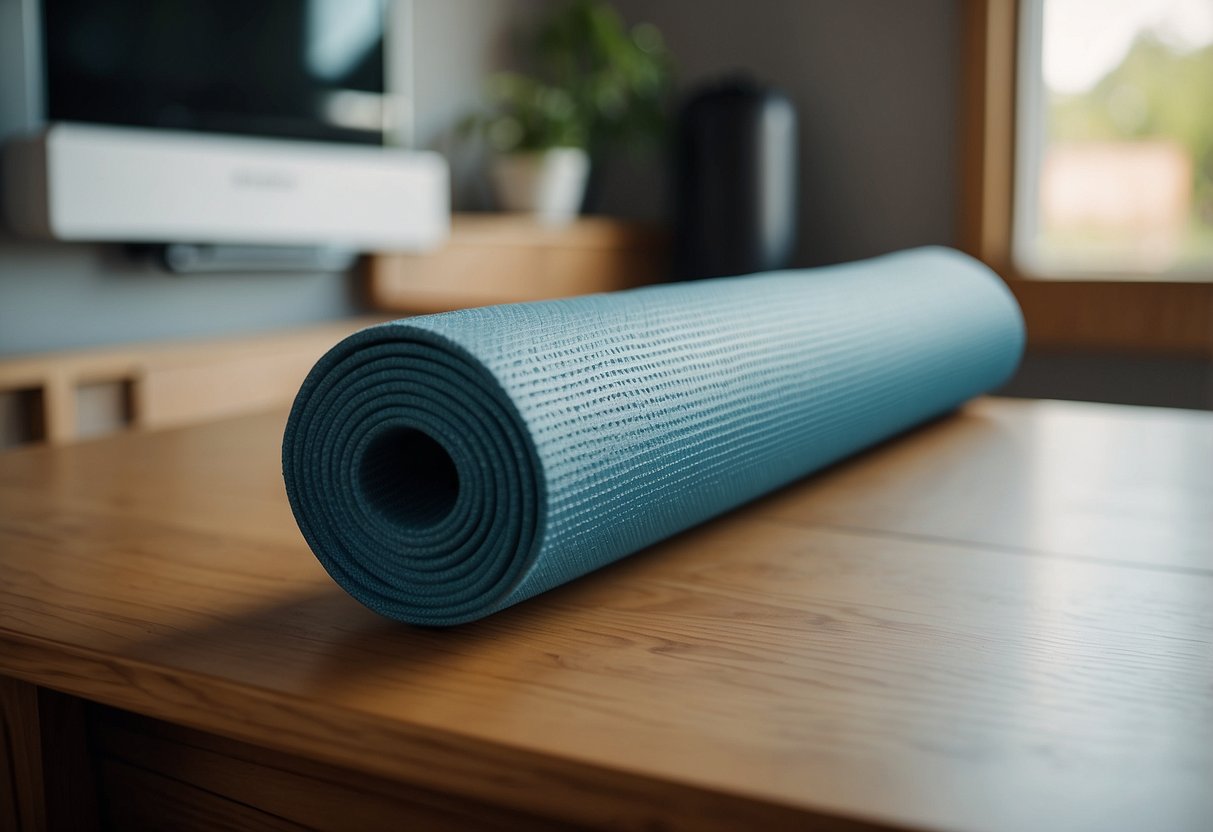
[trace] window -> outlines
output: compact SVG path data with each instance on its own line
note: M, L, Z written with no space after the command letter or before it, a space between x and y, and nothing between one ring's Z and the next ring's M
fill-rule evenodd
M1213 0L965 0L957 5L962 16L959 239L960 247L986 262L1004 277L1023 309L1031 348L1165 353L1213 359L1213 250L1210 246L1208 139L1183 145L1178 130L1164 134L1151 118L1132 117L1135 112L1157 106L1155 92L1197 97L1197 104L1176 106L1167 123L1206 124L1213 107L1213 78L1207 65L1191 62L1209 59L1209 39L1200 32ZM1186 183L1172 173L1172 186L1180 192L1165 226L1152 214L1141 221L1145 230L1118 216L1121 231L1110 235L1094 216L1041 209L1045 155L1098 139L1120 153L1119 145L1152 142L1189 155L1192 177ZM1133 21L1106 49L1113 56L1091 61L1095 75L1066 88L1056 81L1058 96L1047 95L1044 65L1046 37L1080 41L1062 52L1082 53L1096 50L1094 33L1122 12ZM1157 39L1165 46L1166 79L1137 94L1111 95L1111 84L1099 86L1129 58L1136 40ZM1106 94L1105 108L1123 108L1121 132L1082 132L1050 114L1084 96ZM1172 156L1159 163L1142 151L1139 178L1114 186L1093 177L1107 192L1099 203L1112 203L1117 188L1132 194L1134 208L1141 209L1151 188L1166 196L1155 180L1168 176L1150 167L1179 169ZM1108 168L1097 156L1084 155L1069 165L1068 178L1090 177L1081 166ZM1060 9L1074 16L1073 24L1057 23ZM1142 9L1135 18L1124 9Z
M1012 254L1016 266L1028 276L1045 277L1213 280L1213 0L1023 0L1019 12L1017 125Z

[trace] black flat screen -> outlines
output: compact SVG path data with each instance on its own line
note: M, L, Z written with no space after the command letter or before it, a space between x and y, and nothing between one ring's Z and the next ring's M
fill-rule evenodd
M390 0L42 0L47 81L47 111L50 119L264 136L365 143L383 142L385 4Z

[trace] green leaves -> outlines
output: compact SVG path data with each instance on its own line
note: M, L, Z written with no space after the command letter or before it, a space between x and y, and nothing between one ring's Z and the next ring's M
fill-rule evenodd
M564 146L581 147L596 153L613 144L640 146L657 142L665 129L665 106L671 87L672 63L659 30L650 24L638 24L629 30L613 7L600 0L574 0L540 25L531 40L536 74L500 73L488 80L488 112L466 118L462 129L480 133L498 152L532 151Z

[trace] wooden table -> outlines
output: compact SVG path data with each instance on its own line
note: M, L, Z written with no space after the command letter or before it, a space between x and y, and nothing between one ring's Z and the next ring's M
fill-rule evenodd
M0 664L6 773L0 775L0 827L319 829L613 828L648 829L1208 830L1213 827L1213 415L1193 412L990 399L575 583L473 625L439 632L379 619L336 588L311 556L290 517L279 474L280 413L0 456Z

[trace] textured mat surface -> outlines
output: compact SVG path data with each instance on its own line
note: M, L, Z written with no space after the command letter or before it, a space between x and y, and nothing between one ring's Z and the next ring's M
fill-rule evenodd
M292 508L308 543L335 580L362 603L387 616L421 624L446 625L474 620L609 563L953 407L1009 378L1021 357L1024 335L1019 309L1000 280L979 263L956 252L931 247L835 267L653 287L605 295L460 311L387 323L350 336L319 361L300 390L288 423L283 446L284 475Z

